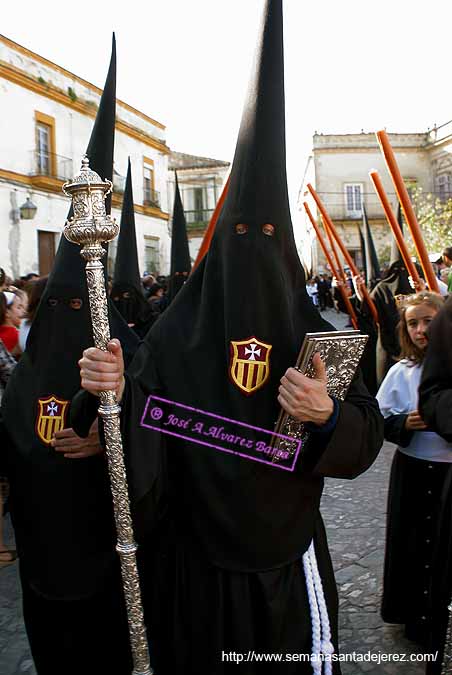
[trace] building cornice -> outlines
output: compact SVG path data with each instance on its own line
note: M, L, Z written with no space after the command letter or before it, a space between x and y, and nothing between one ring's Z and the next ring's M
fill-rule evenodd
M322 154L355 154L359 153L364 154L373 154L377 153L380 154L379 146L371 147L348 147L338 146L333 148L327 148L317 147L313 149L313 155ZM415 147L411 146L392 146L394 152L410 152L412 153L426 152L430 149L425 146L419 146Z
M3 78L38 94L50 99L82 114L95 118L97 111L97 107L85 101L79 99L73 100L66 93L49 83L42 83L10 64L0 61L0 78ZM163 154L170 154L170 149L166 144L154 138L142 131L117 118L115 125L117 130L137 140L146 145L154 148Z
M63 197L62 186L64 181L53 177L40 175L32 176L6 170L0 168L0 180L24 186ZM156 218L167 221L170 215L157 207L134 204L134 211L143 215ZM112 204L116 209L121 209L123 199L121 195L117 193L113 193L112 198Z
M89 82L49 60L0 34L0 42L20 53L42 64L55 70L65 76L74 80L83 86L88 88L99 95L101 95L103 90ZM138 116L145 121L154 125L163 130L167 129L164 125L121 100L117 99L117 103L129 111Z

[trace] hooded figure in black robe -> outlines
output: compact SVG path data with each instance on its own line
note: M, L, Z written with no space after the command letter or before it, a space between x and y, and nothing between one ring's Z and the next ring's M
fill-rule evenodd
M186 221L180 194L177 175L175 171L175 190L172 223L171 256L171 268L168 289L168 304L172 302L186 281L191 269L191 264L187 234Z
M125 452L127 456L130 490L136 511L159 506L155 500L159 466L167 461L167 513L149 539L149 557L144 582L145 616L151 640L153 665L158 675L178 673L221 675L232 668L222 652L311 653L312 627L307 590L301 559L313 539L326 598L333 643L337 646L337 594L319 506L325 475L352 479L371 465L382 443L382 417L357 373L345 402L335 402L333 417L325 427L316 428L293 473L140 427L147 396L152 393L163 398L271 431L278 415L278 388L285 371L294 364L306 332L331 330L306 295L304 272L298 257L291 223L286 182L282 16L282 0L268 0L251 84L243 116L227 195L208 253L146 337L126 375L126 386L121 404ZM304 675L313 671L310 663L283 663L281 667L242 662L232 667L240 675L264 672ZM255 369L250 354L260 362ZM146 533L137 532L142 542Z
M365 246L366 265L365 263L366 283L370 291L381 278L381 273L377 254L365 208L363 206L363 235Z
M429 330L429 339L419 391L419 412L430 430L434 431L452 444L452 301L450 297L431 324ZM449 615L448 609L452 596L452 467L450 467L443 489L441 512L438 521L438 544L434 559L432 576L433 580L431 613L432 620L431 651L439 651L436 663L427 663L426 670L427 675L440 675Z
M414 291L409 282L408 273L394 238L391 254L390 266L386 275L373 289L371 296L377 308L379 319L379 332L377 346L377 380L380 385L391 366L395 364L400 351L397 329L399 321L399 314L396 301L397 295L411 295ZM398 223L403 231L403 224L400 206L398 212Z
M365 300L361 301L355 296L350 299L351 303L355 310L358 324L358 329L364 334L368 335L368 339L360 364L363 375L364 382L367 388L372 395L376 395L378 389L376 369L376 351L378 336L378 331L371 312ZM363 220L362 227L358 227L363 264L364 274L364 278L367 288L370 290L375 279L379 278L380 272L375 249L365 209L363 209ZM337 304L341 311L347 312L343 301Z
M67 241L62 235L55 261L29 334L27 347L10 380L2 404L2 421L5 440L1 450L10 484L10 507L20 562L25 623L38 675L70 675L130 672L131 666L127 621L121 587L111 496L106 459L103 453L80 459L70 459L54 450L51 443L53 433L67 427L73 397L80 388L79 370L77 364L81 351L93 343L84 262L80 255L80 247ZM112 179L115 113L116 64L114 38L112 56L106 82L87 152L92 168L104 178ZM139 342L114 308L110 306L111 333L122 341L129 361Z
M140 277L139 271L133 197L130 158L129 158L122 210L112 289L110 295L114 304L126 322L140 338L144 337L152 324L154 320L152 309L146 301Z

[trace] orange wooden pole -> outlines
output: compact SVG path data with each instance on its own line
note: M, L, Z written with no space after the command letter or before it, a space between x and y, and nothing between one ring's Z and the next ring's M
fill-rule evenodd
M416 288L420 286L420 278L416 268L412 261L399 224L392 210L390 203L386 194L380 177L377 171L371 171L369 175L379 198L387 219L396 240L406 268L412 278Z
M359 277L359 272L351 256L339 236L334 225L323 204L312 185L308 183L307 187L315 201L324 221L334 237L353 275ZM379 322L378 313L374 303L371 298L365 283L360 283L360 290L368 306L374 320L378 324Z
M316 222L310 210L309 205L303 201L303 205L317 236L318 240L334 276L339 280L338 272L329 253L319 227ZM344 286L340 285L338 286L348 313L354 328L358 331L358 326L357 317L353 307L347 294Z
M337 271L340 276L339 278L346 284L346 276L336 248L332 234L328 228L326 224L322 217L323 226L328 238L331 250L336 261Z
M384 130L376 132L378 141L386 162L387 167L393 183L407 223L416 248L420 263L430 290L439 293L439 288L436 277L429 259L428 254L422 235L409 195L398 167L396 159L387 134Z
M206 254L209 248L215 229L216 224L220 213L224 203L229 186L230 176L228 178L224 186L221 194L204 235L202 242L195 261L191 270L191 274L194 271Z

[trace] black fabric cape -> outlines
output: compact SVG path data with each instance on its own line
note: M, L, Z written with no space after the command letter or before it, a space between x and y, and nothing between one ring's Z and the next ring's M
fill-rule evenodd
M46 430L51 428L52 414L60 416L64 409L63 425L67 428L72 399L81 386L78 360L85 348L93 344L84 266L78 246L69 242L62 236L55 262L30 331L26 349L11 378L2 403L2 417L7 437L4 451L10 485L10 504L23 577L32 591L52 601L88 598L101 590L116 559L112 506L105 455L98 455L86 459L70 460L52 450ZM112 176L115 105L116 58L114 44L108 76L88 149L91 165L103 178ZM123 343L127 359L135 351L138 341L114 308L110 307L111 333ZM68 305L71 298L80 298L83 304L78 311ZM42 421L46 412L49 420Z
M130 157L129 159L123 201L119 234L112 289L110 297L127 324L131 324L135 333L141 338L147 333L154 320L152 310L144 296L139 270L132 183Z
M168 399L265 429L272 429L278 415L277 395L281 376L295 363L305 332L330 329L306 295L303 270L295 246L288 202L285 163L283 50L281 0L270 0L266 5L265 18L231 172L230 186L208 253L167 310L154 325L139 350L130 369L129 386L139 386L145 394L158 387ZM378 407L358 378L351 388L348 400L340 405L339 421L333 436L335 443L313 442L315 456L323 447L325 467L312 475L306 470L312 461L308 454L295 473L274 470L264 465L174 439L166 441L173 493L179 505L177 510L209 559L217 565L245 571L273 568L297 559L311 540L325 473L347 476L358 474L381 446L382 425ZM268 379L261 387L245 393L234 381L232 342L254 338L272 347ZM347 427L357 430L352 439L346 439L348 460L344 467L341 447ZM264 233L268 223L274 227L273 235ZM269 541L269 527L275 533ZM332 458L337 452L337 466Z
M180 194L177 174L175 171L175 190L172 220L171 255L171 262L170 275L168 289L168 304L173 300L186 281L191 269L191 264L187 234L186 221Z

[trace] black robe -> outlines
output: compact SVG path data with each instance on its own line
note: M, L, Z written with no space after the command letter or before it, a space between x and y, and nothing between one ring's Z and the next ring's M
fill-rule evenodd
M380 385L388 371L395 363L400 353L400 346L398 336L399 313L396 302L396 296L410 294L414 292L409 283L406 270L402 263L396 262L391 265L386 277L376 285L371 294L379 316L379 327L376 351L376 363L377 381Z
M360 375L356 376L345 402L339 404L339 416L335 429L329 433L314 433L295 471L291 473L160 434L140 427L147 396L152 393L179 402L190 400L195 407L210 410L201 392L193 401L192 373L181 366L175 374L165 368L165 337L157 331L159 321L141 346L128 372L126 390L122 404L123 433L137 534L147 557L144 584L145 611L155 667L160 675L179 672L220 675L228 669L228 663L221 662L221 652L311 652L311 622L301 558L313 537L325 591L334 641L337 649L337 599L333 573L319 508L324 476L353 478L368 468L375 458L382 443L382 421L376 402L367 392ZM311 665L285 663L280 672L274 665L268 672L295 673L311 672ZM243 663L234 669L240 675L253 675L262 669L257 664ZM156 520L160 522L150 538L148 528L154 527Z
M422 416L429 426L433 430L449 442L452 442L452 312L452 300L449 299L430 325L429 340L419 392L419 408ZM438 539L440 543L435 555L434 565L433 606L432 649L440 651L436 663L427 664L427 675L440 675L444 644L449 615L447 608L452 597L452 466L449 471L444 485L441 510L438 522Z

